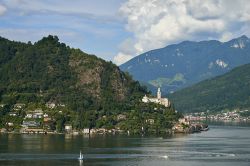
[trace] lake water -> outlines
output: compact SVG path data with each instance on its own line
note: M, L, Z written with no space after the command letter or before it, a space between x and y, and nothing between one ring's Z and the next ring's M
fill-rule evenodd
M0 134L0 165L26 165L30 166L39 165L74 165L78 166L95 165L112 165L117 166L127 165L125 166L134 165L151 166L155 165L174 166L250 166L250 127L235 126L210 126L210 131L187 135L176 135L172 137L165 138L161 137L120 136L97 136L93 137L66 135L28 135ZM85 159L81 162L77 160L80 149L84 154Z

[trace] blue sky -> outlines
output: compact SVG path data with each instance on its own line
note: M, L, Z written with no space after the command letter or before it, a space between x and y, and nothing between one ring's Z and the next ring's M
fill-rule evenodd
M61 41L74 48L79 48L85 52L96 55L106 60L111 60L117 64L121 64L137 55L149 50L158 48L185 40L194 40L194 41L215 39L225 41L243 35L250 36L250 7L248 0L181 0L75 0L71 1L67 0L0 0L0 35L9 39L27 42L30 41L34 42L50 34L58 36Z
M94 54L107 60L112 60L118 51L117 43L119 43L129 36L129 32L125 31L124 24L124 20L120 18L118 12L119 8L124 1L122 0L108 0L110 3L103 3L103 0L92 0L86 1L74 0L74 2L70 1L48 0L22 0L0 0L0 5L4 6L6 9L4 13L0 14L0 35L9 39L27 42L28 41L34 42L49 34L58 35L61 41L75 48L79 48L88 53Z

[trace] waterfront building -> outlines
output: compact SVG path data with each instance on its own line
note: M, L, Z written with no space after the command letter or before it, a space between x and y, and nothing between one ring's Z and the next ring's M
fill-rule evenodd
M71 132L73 128L72 125L68 124L65 124L65 131L69 133L70 132Z
M182 118L178 120L180 124L190 125L191 124L189 120L186 118Z
M6 133L7 131L7 129L3 128L1 130L0 128L0 133Z
M88 128L84 128L83 130L83 134L89 134L90 133L90 129Z

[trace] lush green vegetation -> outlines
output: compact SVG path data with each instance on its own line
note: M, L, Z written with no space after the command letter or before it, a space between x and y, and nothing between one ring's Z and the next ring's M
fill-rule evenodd
M245 117L250 117L250 111L246 111L248 112L242 112L241 111L240 116Z
M178 73L172 78L168 78L160 77L155 80L152 80L148 81L148 83L156 87L160 87L167 86L173 84L177 82L185 83L186 81L183 74L179 73Z
M25 43L13 42L6 39L0 38L0 98L1 102L6 104L19 102L24 103L37 102L44 103L48 102L63 103L67 105L74 111L81 111L93 109L98 110L110 111L118 109L128 109L129 107L128 101L134 100L138 99L138 94L141 95L147 93L145 88L140 86L138 82L133 81L130 76L120 71L119 68L110 62L106 62L96 57L68 47L64 44L59 42L57 36L49 36L37 42L34 45L30 43L26 44Z
M218 77L201 82L195 85L185 89L179 91L169 96L176 104L177 110L184 112L197 112L210 110L211 111L220 111L226 109L233 109L237 108L242 109L250 107L250 64L248 64L234 69L228 73Z
M39 104L30 104L26 106L19 110L15 111L7 105L0 107L0 128L5 128L11 131L15 129L20 129L21 125L23 121L35 121L41 124L38 128L44 128L46 129L49 125L49 130L56 130L63 133L65 124L72 126L74 130L80 130L84 128L95 128L116 129L125 131L129 131L133 134L144 133L166 133L167 129L172 128L174 122L178 119L182 117L182 114L176 113L173 107L167 108L161 105L150 103L137 103L134 107L134 109L121 112L110 112L108 113L103 111L91 110L76 112L64 107L58 107L53 109L49 109ZM25 110L33 110L36 108L42 109L52 120L48 123L44 122L44 118L30 118L26 119L25 116L29 113ZM16 113L16 116L11 116L9 110ZM9 122L13 123L13 126L8 126Z
M5 104L0 109L0 127L6 127L7 122L13 122L15 127L19 127L28 111L40 108L52 118L50 128L59 131L64 131L64 124L71 124L74 129L91 128L112 128L117 127L126 130L133 130L137 133L147 119L154 119L155 122L148 126L144 126L146 130L151 130L159 132L162 129L171 127L172 122L178 119L180 115L176 113L173 108L165 108L161 106L148 104L144 105L141 103L141 99L144 94L148 94L147 90L136 81L127 73L122 72L118 67L111 62L107 62L93 55L89 55L78 49L73 49L60 42L57 36L48 36L33 44L29 42L25 43L10 41L0 37L0 104ZM24 103L25 107L17 111L13 111L15 103ZM46 107L46 103L54 103L60 106L53 109ZM125 115L126 120L117 120L119 114ZM9 112L15 112L18 116L10 116ZM43 126L43 119L36 119Z

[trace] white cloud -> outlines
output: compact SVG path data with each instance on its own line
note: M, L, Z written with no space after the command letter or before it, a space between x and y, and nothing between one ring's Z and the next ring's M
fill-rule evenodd
M107 3L104 3L103 0L75 0L74 1L65 0L0 0L0 8L2 3L9 11L2 17L0 17L0 36L13 40L24 41L36 41L49 34L58 36L61 42L64 42L68 45L75 48L79 48L90 54L94 54L106 60L110 60L113 59L114 53L118 51L114 45L121 42L124 38L124 34L121 35L120 32L124 32L123 26L124 20L120 19L118 11L120 6L126 0L111 0ZM1 13L1 7L0 9L0 15Z
M118 55L114 57L113 61L115 62L113 63L117 63L115 64L120 65L127 61L131 59L133 57L131 55L125 54L120 52L119 54L118 52Z
M7 11L6 7L0 4L0 17L2 15Z
M233 34L229 32L226 32L222 34L219 40L223 42L225 42L233 38Z
M137 55L149 50L154 49L185 40L197 40L218 39L225 41L243 34L250 35L249 28L250 30L250 6L248 0L202 0L129 0L121 6L120 11L122 15L127 20L126 29L133 34L132 40L130 37L129 42L125 40L121 45L119 53L115 59L123 54L129 54L129 57Z
M124 40L119 46L119 50L124 53L127 54L133 54L135 52L135 48L133 47L134 43L134 40L132 38L128 38ZM128 49L129 48L131 49Z

